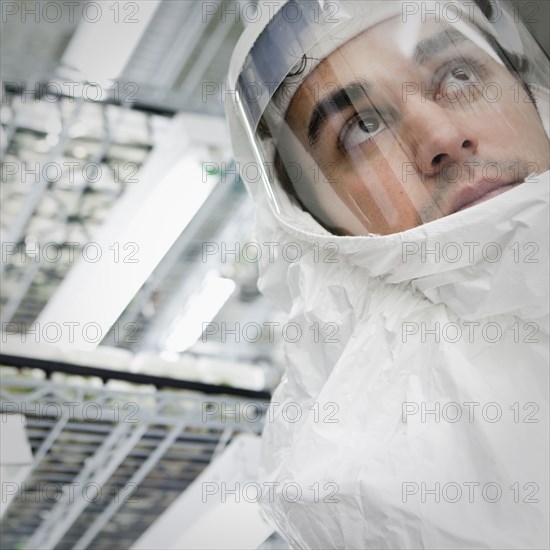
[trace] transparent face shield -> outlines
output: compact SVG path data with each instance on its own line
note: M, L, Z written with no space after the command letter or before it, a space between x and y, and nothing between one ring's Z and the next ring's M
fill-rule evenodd
M308 0L291 2L274 17L252 48L238 82L238 103L253 140L254 153L275 210L284 213L292 203L311 215L323 228L336 235L388 235L409 229L475 206L521 184L528 176L549 170L549 142L545 126L548 116L548 59L514 13L506 11L501 4L486 2L327 2Z

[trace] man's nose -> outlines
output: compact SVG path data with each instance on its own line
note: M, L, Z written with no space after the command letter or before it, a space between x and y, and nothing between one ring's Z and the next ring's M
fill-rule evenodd
M402 136L409 146L414 159L420 172L426 175L437 175L449 165L464 162L477 153L479 142L475 129L475 123L471 118L475 114L470 112L470 123L466 123L466 117L463 111L458 112L429 101L423 102L419 101L414 105L410 105L405 113L406 121L404 125Z

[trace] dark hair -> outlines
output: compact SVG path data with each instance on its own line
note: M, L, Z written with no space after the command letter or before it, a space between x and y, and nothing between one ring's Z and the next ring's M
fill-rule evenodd
M321 61L304 54L285 78L273 95L271 102L275 105L275 109L282 111L282 107L279 105L281 96L285 96L298 89L302 81L302 74L307 71L308 62L312 62ZM284 191L296 201L304 211L309 211L300 199L295 187L295 184L289 174L278 147L276 148L274 159L274 169L282 185ZM265 112L258 124L257 133L262 140L274 137L268 121L269 117Z

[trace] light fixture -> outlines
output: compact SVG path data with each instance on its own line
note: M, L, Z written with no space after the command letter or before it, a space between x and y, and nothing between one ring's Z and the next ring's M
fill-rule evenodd
M21 484L26 478L33 461L32 451L25 430L25 415L14 412L9 414L0 413L0 472L2 481L0 511L0 518L5 512L9 503L19 491Z
M183 352L195 343L203 332L204 326L213 320L234 291L236 286L232 279L216 276L216 271L212 271L207 274L199 291L191 296L184 308L182 314L175 322L165 342L164 348L168 351Z
M119 77L136 49L143 34L161 2L157 0L148 0L137 3L114 2L102 8L98 7L95 14L91 14L80 22L62 57L60 74L67 73L77 74L82 82L98 83L101 87L106 87ZM137 10L135 14L130 13L127 8L131 8L132 3Z

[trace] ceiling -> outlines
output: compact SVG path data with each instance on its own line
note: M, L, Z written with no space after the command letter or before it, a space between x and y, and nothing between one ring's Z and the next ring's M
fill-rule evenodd
M2 264L1 321L16 336L10 343L59 345L54 328L48 335L40 328L48 325L43 315L53 309L71 319L69 305L78 299L69 281L76 279L93 295L91 256L99 249L89 244L102 242L100 253L138 261L142 272L132 289L114 289L121 302L111 308L109 325L104 323L101 346L127 349L134 355L163 354L171 359L182 353L233 364L240 361L259 366L269 384L277 382L283 360L279 343L263 337L252 343L242 338L221 342L219 333L204 340L196 334L195 343L179 344L176 324L201 288L201 280L218 278L234 280L235 288L217 317L205 320L219 324L264 323L278 318L278 314L257 291L257 264L236 256L203 259L203 242L224 242L234 249L254 240L252 204L232 166L229 141L223 119L223 94L204 94L204 85L221 88L226 78L230 54L244 26L235 8L242 8L245 2L168 0L119 4L119 27L104 26L116 15L104 9L96 26L88 23L94 16L81 1L70 14L62 1L55 1L63 17L57 22L55 10L28 14L24 3L2 24L2 68L3 90L1 117L3 141L1 230L7 261ZM177 175L184 202L186 188L211 187L199 201L193 218L163 233L162 210L141 212L135 221L152 237L151 252L133 240L120 241L120 212L139 208L150 200L161 179L180 158L188 156L195 172L183 171ZM127 53L116 80L109 83L101 101L94 101L101 75L87 58L74 52L116 47L122 40L118 33L126 19L145 28L126 37L135 44ZM105 291L110 285L99 286L91 300L106 310L112 301ZM135 327L138 338L120 335L120 327ZM25 340L18 335L37 328L39 335ZM139 369L149 369L147 361L138 361ZM91 305L78 302L81 312ZM177 200L164 195L164 204ZM87 320L96 321L91 309ZM97 44L97 36L102 36L104 45ZM149 253L148 263L141 258Z

